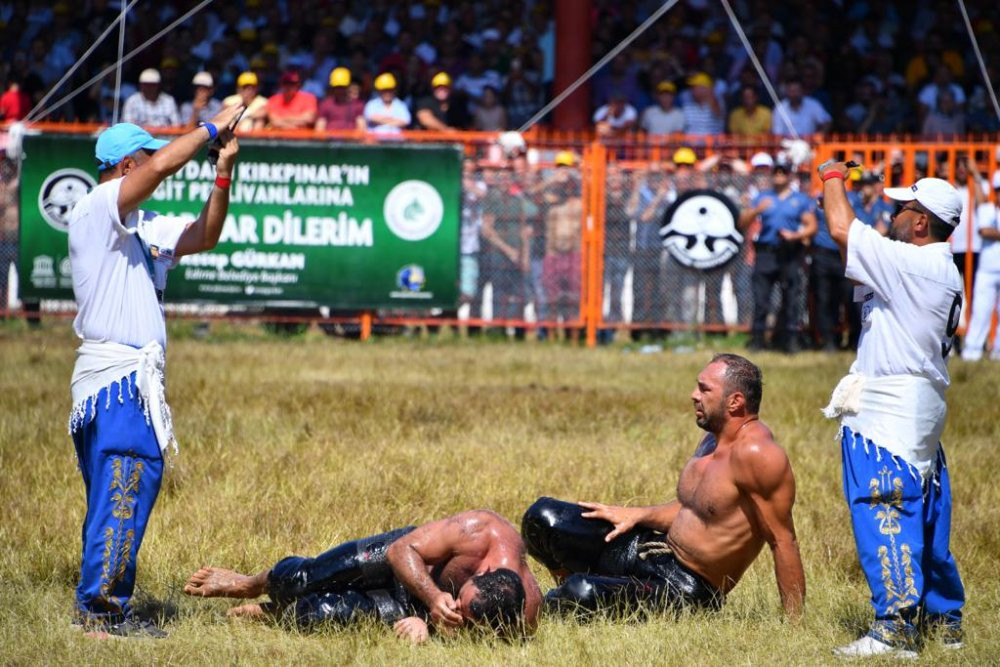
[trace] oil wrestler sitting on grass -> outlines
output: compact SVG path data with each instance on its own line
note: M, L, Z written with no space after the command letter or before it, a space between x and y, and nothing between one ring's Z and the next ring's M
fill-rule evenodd
M805 583L792 517L795 483L789 460L767 426L757 418L763 389L760 370L748 360L735 354L718 354L699 375L692 396L697 425L708 432L679 475L676 501L652 507L618 507L588 502L577 504L542 497L523 516L522 531L529 553L549 569L560 585L545 595L546 610L585 612L604 610L625 613L643 609L718 608L766 543L771 548L780 598L787 614L795 619L802 612Z
M228 613L239 616L292 618L298 625L309 626L326 622L342 625L368 618L392 624L397 636L419 643L427 639L430 625L448 634L460 627L474 627L508 637L534 632L541 603L541 592L526 563L524 543L514 526L495 512L475 509L417 527L408 527L342 544L314 558L288 557L257 575L247 575L207 566L192 575L183 591L191 596L253 598L267 594L272 601L235 607Z

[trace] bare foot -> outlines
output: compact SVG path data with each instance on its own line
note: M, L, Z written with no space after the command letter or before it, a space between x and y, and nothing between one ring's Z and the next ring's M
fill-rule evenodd
M191 576L183 589L186 594L195 596L212 597L250 598L261 596L265 591L267 578L267 572L251 576L224 569L212 567L203 567Z
M227 612L227 616L231 617L246 618L256 620L265 620L269 615L262 604L252 603L231 608Z

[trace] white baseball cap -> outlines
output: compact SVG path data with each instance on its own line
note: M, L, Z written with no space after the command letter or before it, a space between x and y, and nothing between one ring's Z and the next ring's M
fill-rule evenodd
M214 87L214 82L213 78L210 73L203 71L196 73L192 80L192 84L195 86Z
M944 222L952 226L958 225L962 208L962 199L956 188L946 181L938 178L924 178L919 180L910 187L885 188L883 193L891 199L903 202L916 200L929 211L933 213Z
M159 84L161 81L160 73L155 68L149 68L142 71L139 76L139 84Z
M755 168L764 167L770 168L774 166L774 161L771 155L765 152L759 152L752 155L750 162L751 166Z

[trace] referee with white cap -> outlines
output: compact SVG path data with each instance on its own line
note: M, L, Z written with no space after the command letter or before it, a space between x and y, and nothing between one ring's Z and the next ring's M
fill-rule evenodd
M949 548L951 509L950 481L940 440L946 417L945 390L950 382L946 363L961 311L963 285L947 242L959 220L962 204L958 191L943 179L925 178L908 187L887 188L884 193L899 204L886 238L857 218L849 202L844 183L849 165L830 161L819 168L823 184L823 205L831 234L846 262L846 277L859 283L854 298L862 303L862 328L857 358L846 377L838 385L824 414L841 419L844 491L848 503L860 562L871 590L875 619L866 635L834 652L843 657L885 654L915 658L924 636L940 639L947 648L960 648L964 588Z

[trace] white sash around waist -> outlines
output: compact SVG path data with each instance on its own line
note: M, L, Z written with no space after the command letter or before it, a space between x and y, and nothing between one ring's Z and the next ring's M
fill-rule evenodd
M933 470L947 411L943 387L927 378L913 375L897 375L870 377L859 374L849 374L842 379L834 390L829 405L822 411L827 418L841 418L841 424L911 464L925 477Z
M132 372L136 372L136 385L147 421L153 429L162 453L165 459L171 448L175 455L178 451L178 445L173 433L171 411L165 399L164 377L165 355L163 347L156 340L139 349L118 343L84 340L77 352L77 358L71 383L73 406L70 419L70 432L85 421L88 400L92 398L96 404L97 394L107 387L110 401L111 386L116 382L125 383ZM97 409L97 405L91 405L92 414ZM119 387L119 401L123 397Z

